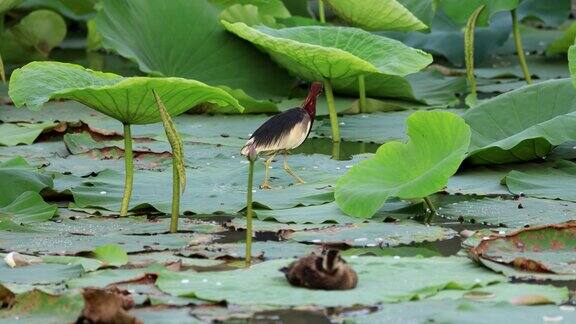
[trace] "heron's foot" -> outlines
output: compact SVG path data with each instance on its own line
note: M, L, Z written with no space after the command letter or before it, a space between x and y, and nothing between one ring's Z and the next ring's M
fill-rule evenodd
M260 186L261 189L268 190L273 188L269 185L268 181L266 181L264 182L260 185Z

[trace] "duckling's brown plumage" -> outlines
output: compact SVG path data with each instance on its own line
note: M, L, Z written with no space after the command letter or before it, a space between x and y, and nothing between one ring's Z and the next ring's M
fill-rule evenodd
M280 269L280 271L284 272L289 283L295 286L303 287L312 289L333 290L346 290L355 288L357 284L358 280L356 272L340 257L338 250L331 249L324 252L320 255L313 253L298 260L292 263L287 267Z

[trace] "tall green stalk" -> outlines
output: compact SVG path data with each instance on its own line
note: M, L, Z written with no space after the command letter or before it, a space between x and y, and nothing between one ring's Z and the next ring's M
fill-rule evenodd
M177 233L178 229L178 221L180 213L179 214L180 200L180 178L178 172L174 171L177 169L177 161L173 156L172 166L173 170L173 182L171 214L170 233Z
M366 111L366 93L365 82L365 78L364 74L362 74L358 76L359 96L359 112L361 113L365 113Z
M464 38L465 48L465 55L466 71L469 89L470 93L466 99L466 103L470 106L474 106L477 102L477 87L476 80L474 74L474 34L476 23L478 17L485 7L485 5L481 5L472 13L467 22L465 32Z
M512 17L513 35L516 49L519 61L527 84L531 84L532 82L531 75L528 68L522 42L517 14L516 9L512 9L511 12Z
M247 193L246 195L247 199L246 206L247 204L246 221L246 239L245 264L247 268L251 265L252 257L251 251L252 247L252 243L253 229L252 225L253 211L252 207L253 199L253 185L254 163L257 157L257 155L253 149L248 155L249 164L249 168L247 188Z
M171 233L176 233L178 230L178 221L180 213L180 195L184 192L186 185L186 178L183 148L183 142L176 129L173 121L157 93L153 89L152 91L157 104L168 141L170 143L172 150L172 164L173 180L172 203L170 230Z
M4 84L5 82L6 84L6 78L5 73L4 66L1 54L0 52L0 78Z
M120 211L120 216L126 216L128 212L131 195L132 194L134 173L133 156L132 144L131 131L130 124L124 124L124 150L125 172L125 176L124 191Z
M321 23L325 23L326 22L325 17L325 12L324 1L322 0L318 0L318 5L319 19Z
M426 218L425 222L428 224L433 220L434 216L438 215L438 213L436 209L429 198L427 197L425 197L423 198L426 205L430 212L429 212L427 217Z
M330 79L324 79L324 89L329 112L330 121L332 134L332 142L340 142L340 136L338 118L336 110L332 86Z

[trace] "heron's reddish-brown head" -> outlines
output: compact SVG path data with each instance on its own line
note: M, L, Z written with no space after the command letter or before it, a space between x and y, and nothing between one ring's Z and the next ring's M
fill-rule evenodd
M310 87L309 93L302 105L301 107L306 110L309 115L313 121L316 113L316 99L320 94L322 92L323 86L321 82L313 82Z

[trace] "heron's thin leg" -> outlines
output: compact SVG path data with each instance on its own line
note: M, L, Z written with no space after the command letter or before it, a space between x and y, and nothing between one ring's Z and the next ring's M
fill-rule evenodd
M296 181L301 184L306 182L298 176L290 167L287 162L287 154L285 151L284 156L284 170L296 180Z
M271 189L271 185L270 187L268 180L269 180L269 173L270 165L272 162L272 161L276 155L276 153L275 153L270 156L265 162L265 177L264 181L261 185L260 188L263 189Z

